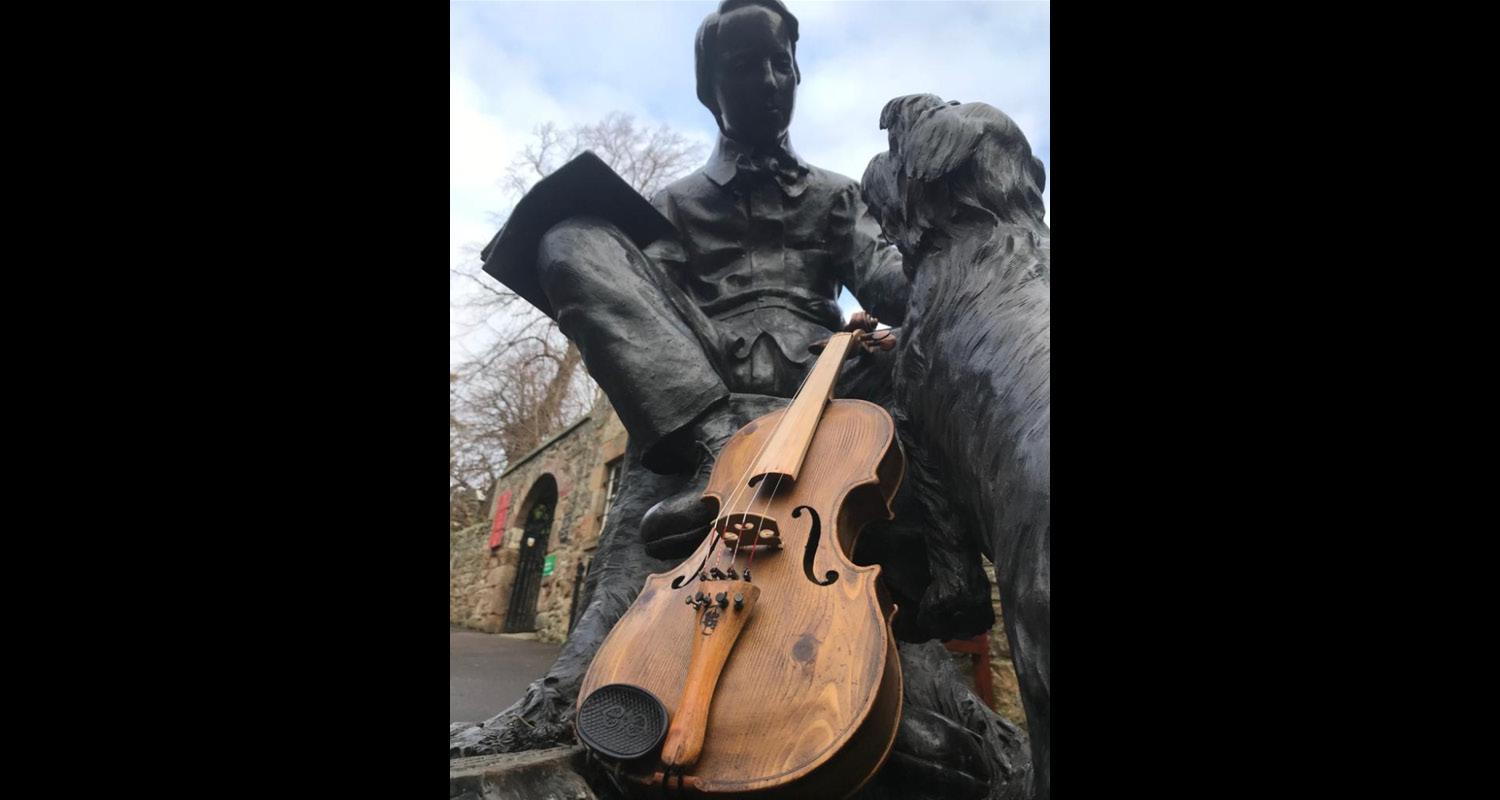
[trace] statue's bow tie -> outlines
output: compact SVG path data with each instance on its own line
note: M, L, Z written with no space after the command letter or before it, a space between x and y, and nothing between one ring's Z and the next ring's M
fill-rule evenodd
M771 176L788 196L794 197L801 193L805 187L805 178L808 173L808 169L789 156L779 155L765 155L752 157L743 153L737 155L735 160L737 175L748 176Z

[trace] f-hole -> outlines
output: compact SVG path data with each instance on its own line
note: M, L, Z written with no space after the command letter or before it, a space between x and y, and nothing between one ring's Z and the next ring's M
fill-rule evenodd
M713 535L713 541L710 546L700 564L689 573L680 575L671 582L671 588L675 589L679 589L698 578L707 564L709 559L714 555L715 549L718 545L718 540L722 536L722 532L715 532Z
M796 507L792 513L792 518L799 518L804 508L812 518L803 560L804 572L808 580L819 586L828 586L835 582L840 574L834 570L827 571L824 581L817 579L813 573L813 564L816 552L821 536L821 528L819 516L813 508L804 505Z

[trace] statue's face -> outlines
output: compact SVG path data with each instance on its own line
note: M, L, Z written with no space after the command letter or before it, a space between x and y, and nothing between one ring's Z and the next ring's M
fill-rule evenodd
M719 24L715 84L716 97L725 131L732 139L753 146L764 146L774 143L787 129L791 119L795 94L796 78L791 45L779 15L762 7L750 6L736 9L723 17Z

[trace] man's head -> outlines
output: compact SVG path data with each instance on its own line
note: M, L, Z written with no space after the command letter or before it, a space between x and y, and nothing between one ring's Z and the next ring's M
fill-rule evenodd
M794 56L799 23L779 0L723 0L717 12L706 17L697 34L695 53L698 97L714 114L723 133L752 148L773 145L788 128L794 107L795 87L801 79Z

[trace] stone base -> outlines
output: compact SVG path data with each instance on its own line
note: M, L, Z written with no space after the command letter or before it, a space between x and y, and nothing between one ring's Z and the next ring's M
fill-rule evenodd
M584 749L581 745L507 754L450 759L450 800L600 800L578 772L583 765Z

